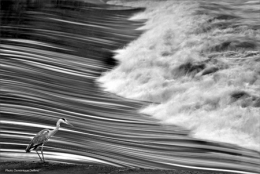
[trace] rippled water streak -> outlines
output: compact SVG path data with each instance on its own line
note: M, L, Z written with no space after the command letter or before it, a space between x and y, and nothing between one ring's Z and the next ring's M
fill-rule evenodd
M46 160L82 163L93 161L90 157L102 162L120 166L133 166L153 168L171 169L181 167L224 171L257 172L259 163L259 153L236 147L205 142L193 139L187 136L187 132L176 127L166 128L159 125L151 118L137 114L136 110L142 107L144 103L127 100L102 92L95 83L95 79L104 71L117 64L111 59L113 55L111 51L123 46L137 37L141 33L133 29L142 26L142 22L127 21L128 16L142 9L115 8L111 6L96 5L73 1L56 1L60 3L37 4L25 3L30 1L15 1L9 8L7 1L1 1L6 3L5 8L1 10L1 87L1 159L38 160L36 153L25 154L25 149L31 138L39 131L44 128L53 128L58 118L65 117L76 127L72 128L63 125L59 132L45 145Z

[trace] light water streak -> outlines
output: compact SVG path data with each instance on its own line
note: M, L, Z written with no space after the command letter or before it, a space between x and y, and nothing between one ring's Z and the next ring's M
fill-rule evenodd
M260 157L259 153L230 145L211 142L206 142L190 138L187 131L177 127L167 127L159 125L156 121L147 116L136 113L145 103L128 100L103 92L94 81L102 72L109 69L115 64L112 60L112 51L123 46L138 36L141 32L134 29L141 26L143 22L133 21L128 21L129 16L142 9L131 9L122 10L108 6L97 6L80 2L79 5L62 0L57 6L32 7L26 6L17 11L11 8L1 12L2 23L1 28L1 113L1 159L8 160L39 160L35 153L25 154L25 148L34 134L45 128L53 128L58 118L64 117L73 124L74 128L63 126L60 130L45 146L46 160L74 163L101 162L121 166L168 169L188 168L196 170L210 170L243 173L257 173Z

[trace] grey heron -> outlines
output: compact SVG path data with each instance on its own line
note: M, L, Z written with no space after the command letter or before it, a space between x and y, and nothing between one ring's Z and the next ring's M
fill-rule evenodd
M44 145L49 139L51 137L58 131L60 127L60 123L64 123L69 125L73 127L65 118L62 118L58 120L56 124L56 128L54 130L44 129L40 131L40 132L36 134L27 147L25 151L28 153L32 150L30 149L36 150L37 153L41 161L44 162L43 147ZM41 149L42 159L40 156L38 152L38 148L41 147Z

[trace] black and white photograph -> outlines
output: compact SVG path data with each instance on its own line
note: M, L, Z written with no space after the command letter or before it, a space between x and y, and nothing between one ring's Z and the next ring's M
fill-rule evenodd
M171 174L260 174L260 164L260 0L0 0L0 174L7 174Z

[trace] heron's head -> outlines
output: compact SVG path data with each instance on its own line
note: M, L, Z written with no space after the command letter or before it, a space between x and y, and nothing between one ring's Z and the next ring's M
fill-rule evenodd
M60 122L70 125L72 127L74 126L70 123L69 123L67 119L63 118L59 119L62 121Z

